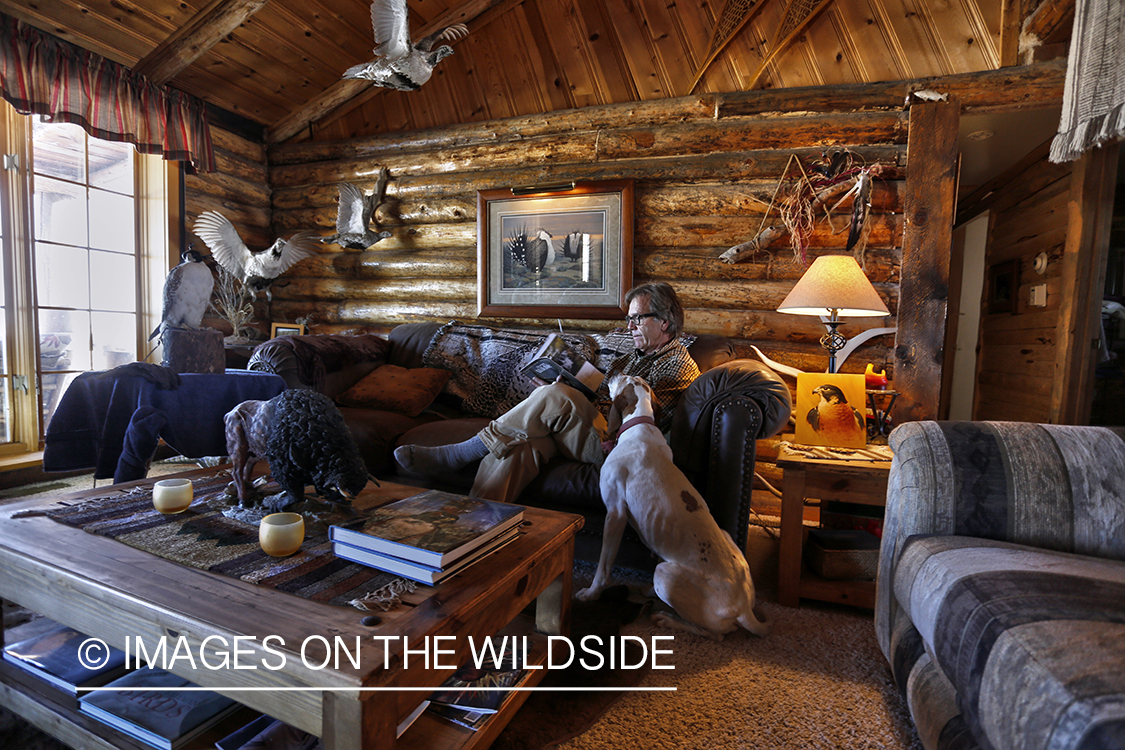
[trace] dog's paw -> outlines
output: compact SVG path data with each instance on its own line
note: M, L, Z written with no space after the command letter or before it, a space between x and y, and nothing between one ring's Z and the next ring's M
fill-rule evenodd
M593 601L599 598L602 590L601 587L594 588L596 587L591 586L580 590L575 594L575 598L580 601L586 602Z

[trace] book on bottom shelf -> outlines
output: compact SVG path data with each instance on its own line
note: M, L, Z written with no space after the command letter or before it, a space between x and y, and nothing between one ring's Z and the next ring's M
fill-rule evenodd
M216 750L323 750L323 743L317 736L299 729L267 715L262 714L256 718L215 743ZM396 731L396 737L401 737L406 730L427 708L430 702L425 700L399 724Z
M432 490L375 508L364 517L345 524L329 526L329 540L437 569L441 569L491 541L522 522L524 507Z
M527 669L518 665L523 664L524 656L519 639L505 637L499 653L487 650L475 655L473 660L461 666L429 697L432 705L453 708L469 713L492 714L498 711L512 691L504 689L517 685L527 673Z
M519 535L519 526L510 527L503 535L494 539L485 546L474 550L443 568L436 568L353 546L340 541L333 542L333 552L337 557L398 575L428 585L434 585L460 572L515 540Z
M79 697L80 711L125 734L162 750L178 750L239 707L235 701L212 691L199 689L194 683L164 670L143 667Z
M124 651L110 648L103 665L94 669L84 666L80 657L80 647L89 637L73 628L58 624L50 629L36 636L22 640L3 649L4 660L72 694L76 694L78 688L99 686L122 675L127 671ZM89 656L101 659L105 652L91 652Z

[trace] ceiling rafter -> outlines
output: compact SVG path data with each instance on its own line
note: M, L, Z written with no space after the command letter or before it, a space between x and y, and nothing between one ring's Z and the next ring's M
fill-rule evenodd
M133 66L133 70L159 85L165 84L190 65L267 4L270 0L213 0L210 4Z

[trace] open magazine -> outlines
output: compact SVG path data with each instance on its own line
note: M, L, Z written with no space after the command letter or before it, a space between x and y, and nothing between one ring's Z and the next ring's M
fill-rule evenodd
M596 393L606 375L581 355L569 347L560 335L552 333L535 353L531 361L520 371L524 374L551 383L561 378L564 382L580 391L592 401L596 399Z

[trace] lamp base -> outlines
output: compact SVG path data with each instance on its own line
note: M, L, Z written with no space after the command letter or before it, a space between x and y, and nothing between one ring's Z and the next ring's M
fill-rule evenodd
M824 323L829 327L829 332L820 338L820 345L829 352L829 364L827 372L830 374L836 373L836 356L837 352L844 348L847 342L846 338L842 334L838 333L837 329L841 322L837 318L835 309L833 310L831 319Z

